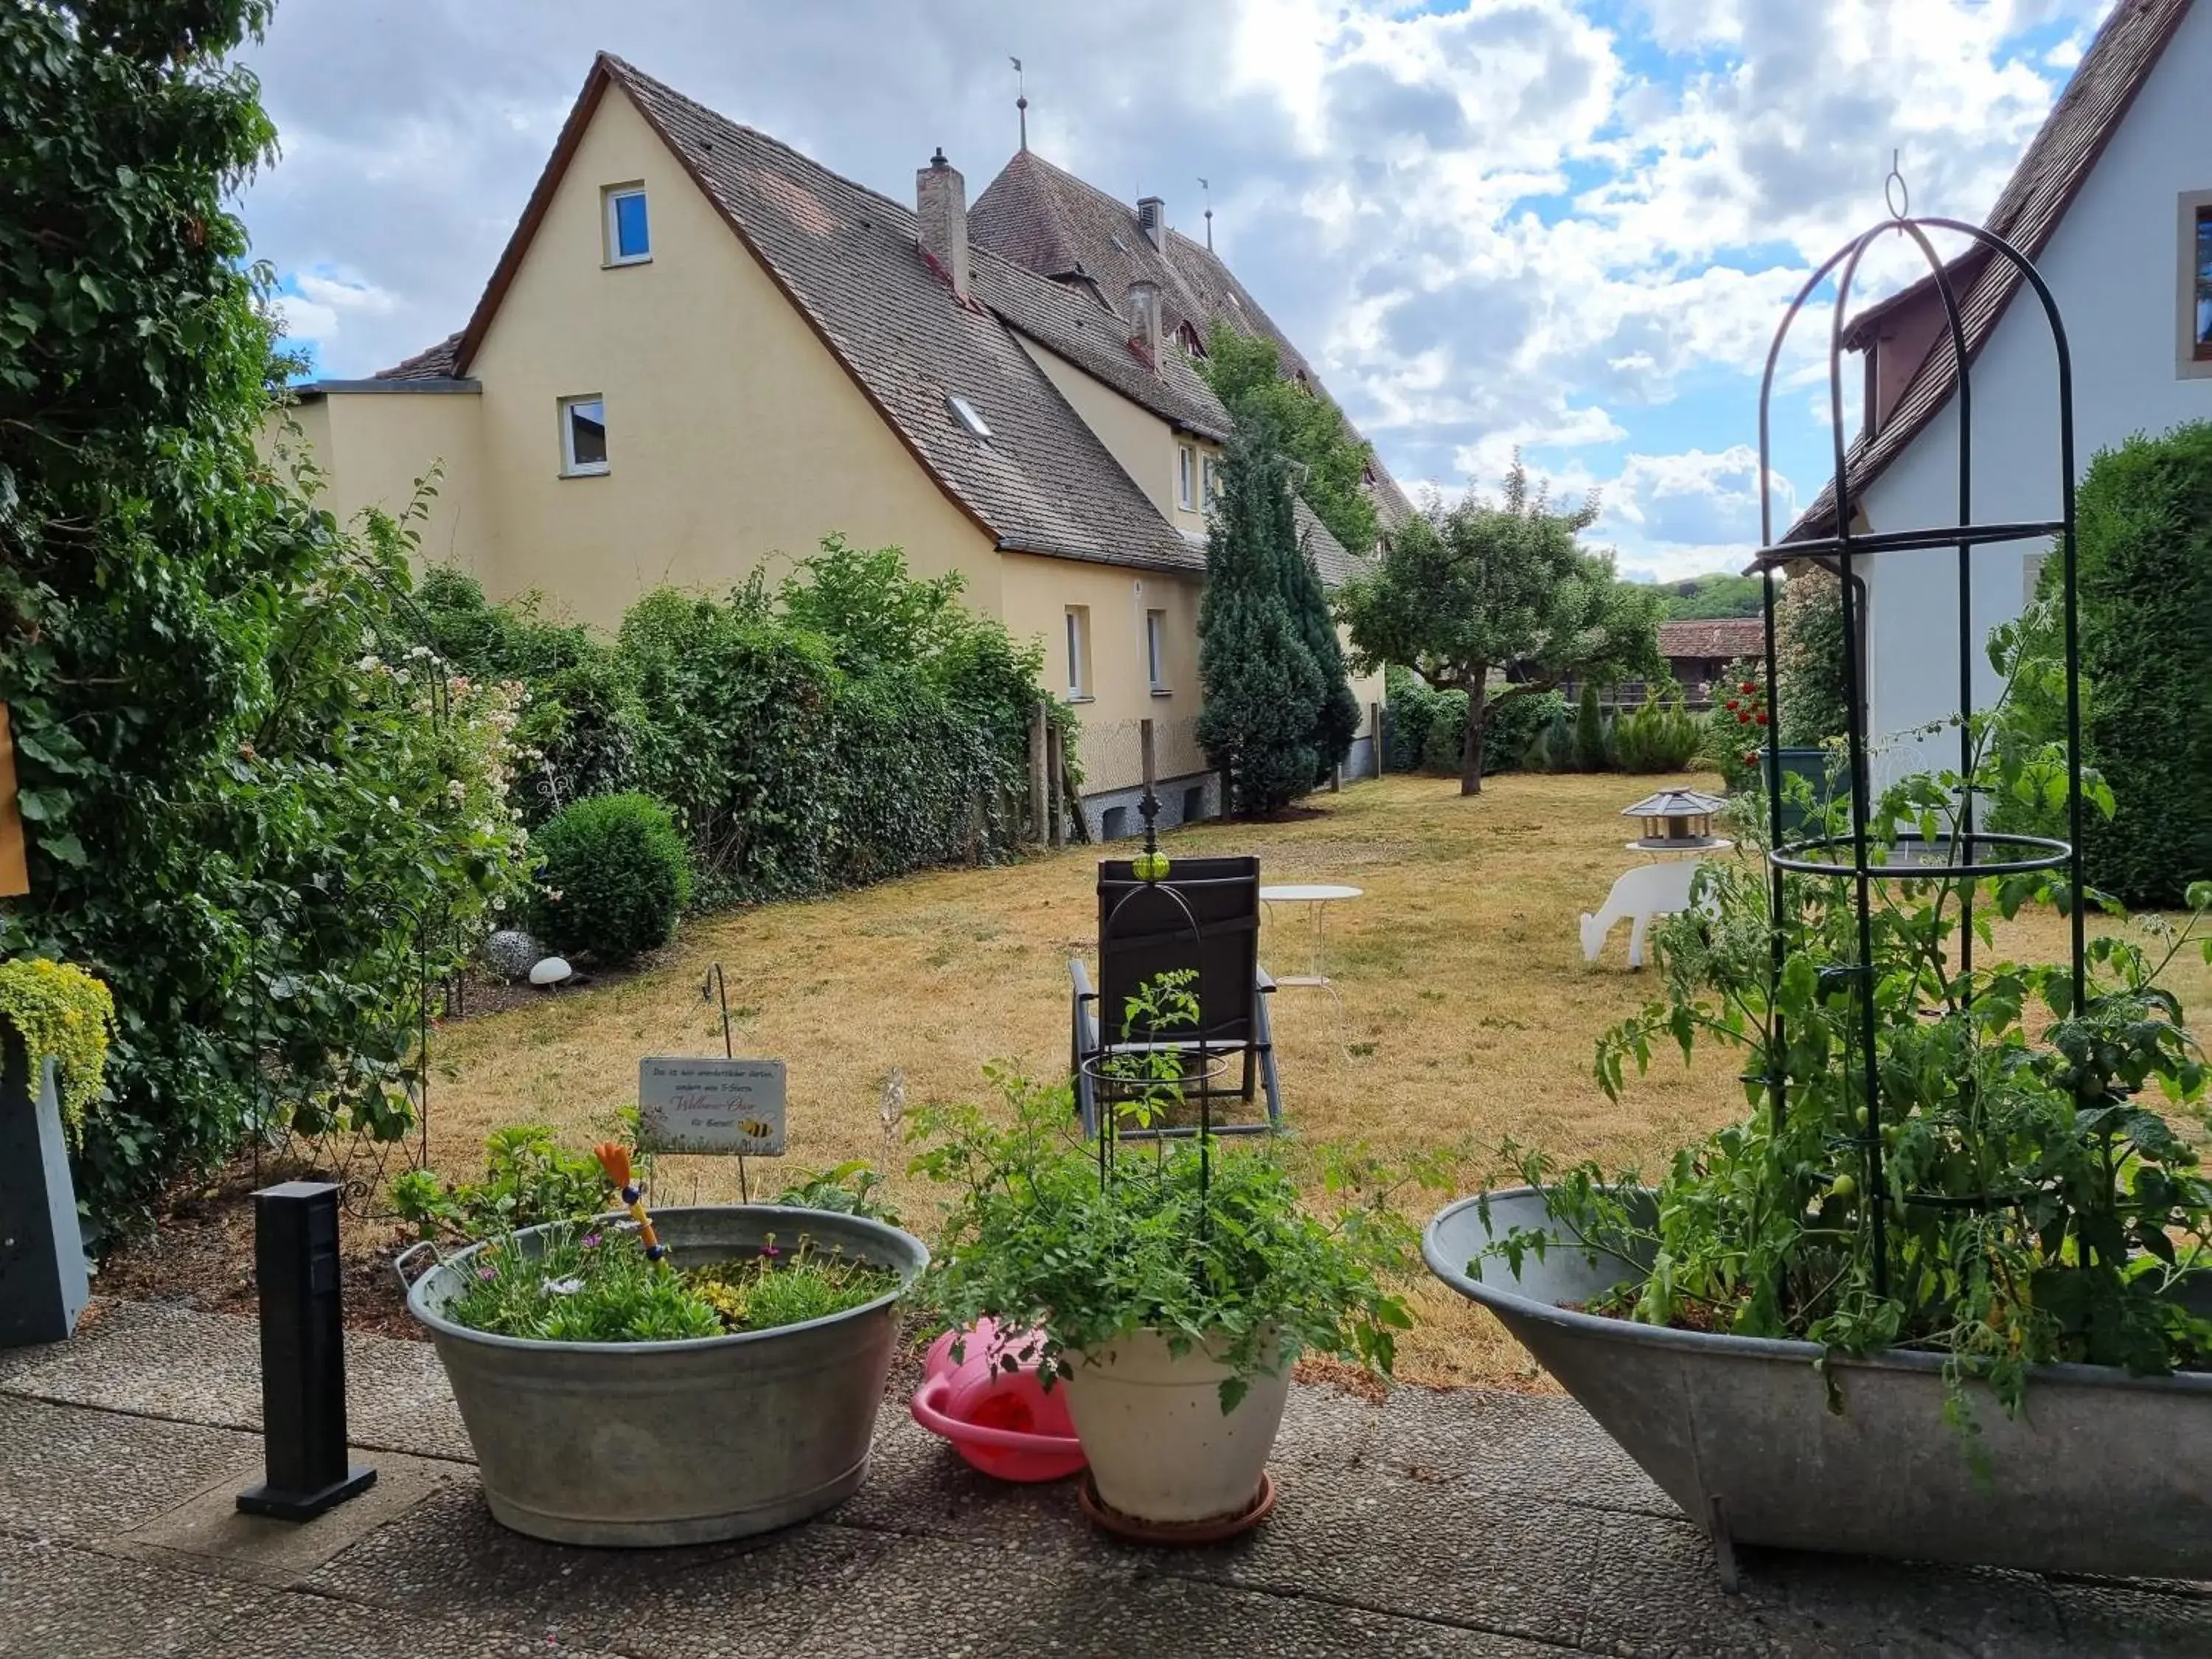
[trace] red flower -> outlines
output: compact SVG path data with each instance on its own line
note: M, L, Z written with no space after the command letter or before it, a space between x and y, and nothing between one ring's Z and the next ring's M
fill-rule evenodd
M1758 759L1757 750L1746 752L1742 757L1742 763L1747 767L1756 765Z
M1755 691L1756 688L1755 684L1752 682L1744 682L1740 689L1746 694L1750 694Z
M1752 717L1748 713L1739 713L1737 717L1740 724L1747 724L1750 723ZM1762 720L1765 716L1761 716Z
M1724 705L1728 711L1733 712L1738 709L1739 704L1736 700L1731 699Z
M1756 716L1756 720L1758 724L1764 726L1768 724L1768 716L1765 712L1760 712Z

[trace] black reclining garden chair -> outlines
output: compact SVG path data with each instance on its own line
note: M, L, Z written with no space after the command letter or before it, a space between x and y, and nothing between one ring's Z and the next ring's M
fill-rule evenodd
M1131 860L1101 860L1097 882L1100 960L1096 989L1081 959L1071 963L1073 1065L1077 1106L1086 1136L1097 1133L1103 1109L1094 1064L1102 1057L1168 1047L1230 1059L1226 1070L1182 1086L1185 1103L1251 1102L1264 1091L1265 1121L1213 1124L1217 1134L1267 1133L1280 1126L1279 1091L1267 1007L1275 984L1257 963L1260 872L1256 856L1176 858L1167 879L1152 887L1136 879ZM1195 969L1200 1023L1160 1036L1122 1029L1129 996L1158 975L1180 969ZM1194 1136L1198 1126L1180 1124L1122 1129L1123 1139Z

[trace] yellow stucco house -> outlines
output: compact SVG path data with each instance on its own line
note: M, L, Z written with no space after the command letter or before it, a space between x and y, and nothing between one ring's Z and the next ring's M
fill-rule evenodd
M582 621L611 627L639 594L661 584L715 591L809 552L832 530L862 545L898 544L917 574L961 573L969 604L1046 645L1050 680L1081 708L1086 814L1094 835L1134 832L1140 720L1154 720L1164 823L1218 810L1218 786L1197 747L1197 609L1205 568L1206 498L1230 419L1191 365L1213 317L1249 331L1277 331L1210 250L1168 229L1157 198L1128 208L1022 150L969 211L962 176L939 155L917 171L914 207L870 191L602 54L467 326L439 345L369 379L307 384L292 410L342 519L371 505L401 506L435 461L445 474L422 539L423 557L473 573L495 599L535 590ZM1332 586L1352 558L1300 504L1309 549ZM1387 519L1404 512L1404 498L1378 467L1373 484ZM1371 732L1364 728L1348 770L1373 769ZM1382 698L1379 679L1354 686L1364 707ZM1311 373L1285 341L1285 372Z

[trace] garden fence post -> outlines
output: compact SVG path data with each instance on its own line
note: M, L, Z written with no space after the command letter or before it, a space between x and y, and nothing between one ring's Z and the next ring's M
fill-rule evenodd
M1385 770L1385 704L1376 702L1370 704L1370 738L1373 754L1373 775L1378 780L1383 776Z
M1057 722L1048 726L1047 745L1048 793L1049 804L1048 842L1053 850L1063 850L1066 843L1066 820L1070 804L1066 798L1065 770L1064 736Z
M1047 789L1048 720L1045 702L1040 699L1033 704L1030 714L1029 753L1030 775L1029 798L1030 840L1041 844L1047 837L1048 793Z

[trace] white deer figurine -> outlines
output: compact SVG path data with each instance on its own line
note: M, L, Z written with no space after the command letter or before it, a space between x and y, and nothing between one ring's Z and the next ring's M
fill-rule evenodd
M1585 913L1580 918L1581 939L1587 963L1596 963L1611 928L1622 919L1633 919L1627 964L1633 969L1644 966L1644 943L1647 925L1654 915L1678 912L1689 907L1692 883L1702 864L1695 860L1644 865L1628 870L1615 881L1601 909L1595 915Z

